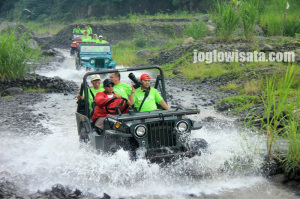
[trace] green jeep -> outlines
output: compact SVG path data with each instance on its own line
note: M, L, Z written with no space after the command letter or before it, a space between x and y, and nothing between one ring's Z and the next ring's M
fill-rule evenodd
M207 147L206 141L202 139L190 139L191 130L201 129L201 125L184 116L188 115L199 114L199 109L184 109L164 110L160 109L155 111L147 112L137 112L130 106L128 113L124 114L123 111L116 107L118 114L108 115L104 121L104 128L102 134L93 134L93 126L92 117L87 98L83 102L78 102L78 106L76 116L79 140L85 142L92 144L93 148L100 151L113 153L122 148L130 152L131 158L145 158L153 162L158 162L172 160L182 156L191 157L201 154L201 150ZM164 75L162 69L158 66L146 66L142 67L107 70L103 70L96 72L89 72L84 75L80 90L81 95L88 95L87 77L97 73L102 76L107 73L118 72L122 75L122 81L124 81L124 73L133 72L139 73L142 70L154 69L160 73L155 73L156 79L154 88L158 90L165 101L167 102L165 88ZM107 104L111 102L109 100Z
M112 60L112 55L111 46L110 44L106 44L86 43L81 43L79 46L79 50L76 59L76 69L79 70L83 67L88 71L91 69L97 69L95 70L104 69L111 69L116 67L116 62Z

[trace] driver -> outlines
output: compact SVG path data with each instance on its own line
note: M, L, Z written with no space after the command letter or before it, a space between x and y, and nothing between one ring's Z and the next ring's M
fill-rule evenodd
M108 101L114 97L116 98L112 103L108 105L108 108L112 108L117 106L123 101L122 96L113 92L114 82L110 79L105 79L103 83L103 87L105 90L104 92L100 92L96 94L95 101L96 105L94 113L92 117L92 119L95 123L95 127L102 129L103 129L103 122L106 117L109 113L107 112L105 107ZM132 90L131 95L130 95L126 104L124 103L121 109L125 107L127 103L129 106L133 105L134 101L134 93L135 89L132 85Z

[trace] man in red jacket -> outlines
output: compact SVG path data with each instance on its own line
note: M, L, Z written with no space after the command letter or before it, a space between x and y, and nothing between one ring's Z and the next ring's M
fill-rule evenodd
M103 88L106 90L103 92L98 92L95 97L94 100L96 104L96 105L92 119L95 123L95 126L101 129L103 129L103 122L106 117L109 113L106 111L105 106L110 99L114 97L118 98L114 100L107 108L111 108L115 107L121 103L123 99L121 95L118 95L114 94L113 90L114 84L112 80L110 79L105 79L103 83ZM127 105L133 105L134 101L134 93L135 89L132 85L132 90L127 102ZM125 102L121 108L122 109L126 106Z

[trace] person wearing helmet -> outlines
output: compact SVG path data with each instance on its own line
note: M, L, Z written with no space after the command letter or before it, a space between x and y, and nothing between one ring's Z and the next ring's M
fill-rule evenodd
M134 106L138 112L144 112L157 110L157 106L156 103L160 104L161 105L163 109L168 110L170 109L157 90L158 89L152 88L150 86L150 82L151 78L149 74L142 74L140 78L141 82L141 87L136 89L135 91L134 98Z
M114 82L110 79L105 79L103 83L103 85L104 91L102 92L97 93L97 94L94 100L95 100L96 105L94 113L92 117L92 119L95 123L95 127L100 128L98 129L103 129L103 122L106 117L109 113L106 111L105 107L107 103L110 99L114 97L117 98L107 107L110 108L115 107L121 103L123 99L122 100L122 96L113 92L114 86ZM128 99L127 104L128 105L130 106L134 104L134 92L135 90L132 85L132 90L131 94ZM121 109L125 107L127 105L125 104L122 105Z

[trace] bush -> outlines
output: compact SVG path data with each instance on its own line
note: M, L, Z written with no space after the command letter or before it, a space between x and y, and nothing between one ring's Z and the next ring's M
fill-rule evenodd
M230 41L233 33L234 32L239 21L239 18L237 13L236 13L233 5L226 2L218 3L220 2L216 3L217 9L215 15L217 23L217 31L220 38L226 41Z
M188 37L192 37L197 40L198 40L207 35L208 33L208 29L205 23L206 22L200 21L196 22L193 22L189 25L185 27L184 34L184 35Z
M37 49L30 48L29 37L27 33L23 34L20 38L17 38L14 31L7 29L0 37L0 79L13 79L23 77L30 69L28 62L32 62L38 59L41 52L39 48Z
M245 2L241 7L240 14L245 37L246 37L247 40L251 40L254 34L257 22L258 22L259 16L258 17L259 11L259 6L253 1L249 1L251 2Z

